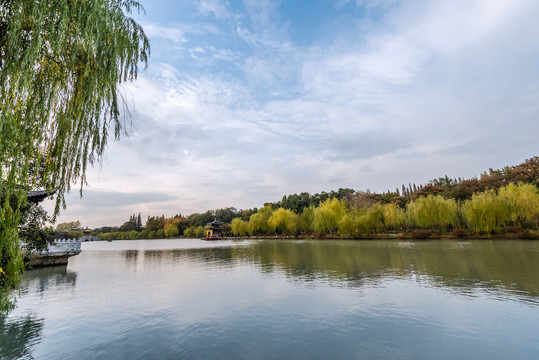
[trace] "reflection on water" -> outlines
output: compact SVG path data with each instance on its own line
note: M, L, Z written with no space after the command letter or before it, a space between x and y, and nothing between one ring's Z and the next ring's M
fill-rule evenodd
M416 281L424 281L433 286L450 288L458 292L468 292L479 288L491 291L509 291L519 299L538 302L539 293L539 242L512 241L456 242L452 241L414 242L392 242L388 241L370 242L331 241L289 242L268 241L257 243L251 252L246 254L244 249L234 249L236 255L242 257L249 256L266 270L277 266L293 278L311 280L315 278L326 279L351 286L360 286L365 279L372 280L389 277L412 278Z
M48 267L40 268L28 271L24 275L24 280L19 290L23 293L33 292L41 294L51 289L54 290L61 289L74 288L76 285L77 276L76 272L67 270L67 265L60 265Z
M45 319L39 318L32 311L25 314L27 315L8 316L0 313L0 359L33 359L32 352L34 347L41 342L41 335ZM66 265L60 265L58 266L47 267L28 271L24 274L24 278L19 290L20 295L23 297L33 298L37 303L37 299L42 299L47 292L53 292L64 289L72 289L76 286L77 274L72 271L68 271Z
M444 287L464 294L480 289L494 293L509 291L519 300L537 302L539 295L539 247L537 242L521 241L489 241L475 242L433 241L429 242L351 241L259 241L246 246L240 246L162 250L127 250L123 252L127 266L135 270L140 261L157 267L164 261L169 264L181 261L210 264L221 267L231 266L239 262L255 265L261 273L269 274L282 270L289 280L298 282L323 281L340 286L360 287L364 284L371 285L377 281L386 277L412 279L417 282L424 282L432 286Z
M188 240L129 241L85 244L82 254L70 259L68 266L26 272L17 308L9 316L0 318L0 358L189 358L197 359L228 358L343 358L534 358L539 351L536 336L539 330L539 242L515 241L479 241L469 242L435 241L404 242L394 241L229 241L208 242Z
M34 346L40 342L44 319L38 319L34 316L30 315L20 318L9 319L9 321L7 321L6 317L0 314L0 349L2 350L0 353L2 359L21 359L32 358L32 351Z

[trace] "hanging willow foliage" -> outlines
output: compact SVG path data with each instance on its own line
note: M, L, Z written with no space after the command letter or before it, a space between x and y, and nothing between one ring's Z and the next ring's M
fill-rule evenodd
M80 181L81 189L86 183L85 173L88 166L100 160L106 146L109 129L113 127L115 138L119 137L129 119L127 104L120 90L121 82L136 80L139 61L146 66L150 51L149 42L141 26L130 17L131 13L144 11L140 2L128 0L0 0L0 195L0 280L1 288L11 287L17 283L22 266L17 229L20 211L25 202L26 191L31 188L43 188L57 193L55 216L65 204L64 194L74 184Z

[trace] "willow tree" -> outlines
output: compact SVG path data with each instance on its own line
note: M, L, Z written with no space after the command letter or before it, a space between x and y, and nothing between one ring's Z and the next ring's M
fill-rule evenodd
M297 228L298 215L294 211L287 209L281 207L272 213L272 214L268 220L268 225L272 231L276 232L280 232L282 234L288 234L293 235Z
M17 230L21 209L25 206L27 189L41 188L57 194L55 212L56 217L61 206L65 208L64 193L80 181L80 191L86 183L85 173L88 167L101 159L111 129L117 139L130 120L126 99L121 90L122 83L136 79L140 61L146 66L150 50L148 40L142 28L131 16L135 12L144 12L139 1L127 0L0 0L0 236L0 273L2 288L15 286L23 267Z
M508 206L511 219L520 226L525 227L527 222L533 222L537 230L539 230L539 191L537 187L532 184L517 183L519 184L510 183L510 184L499 189L498 195Z
M328 231L331 233L335 230L337 230L339 222L346 212L346 206L344 202L335 198L331 198L323 202L316 208L314 212L313 225L315 231L324 232Z
M495 190L491 189L481 193L475 193L470 200L466 201L463 206L463 212L467 220L473 227L478 232L487 234L489 237L491 233L499 231L501 227L505 225L511 218L511 207L507 198L496 194Z
M268 234L270 228L268 224L268 220L273 215L273 211L270 205L267 205L257 211L257 213L251 215L249 220L248 233L250 235L257 234Z
M237 235L242 236L246 234L247 230L247 224L242 218L238 217L231 220L231 230L234 235Z
M421 197L408 204L407 209L407 213L415 225L421 228L425 228L432 227L433 231L437 227L445 229L455 221L458 207L454 199L445 199L441 196L437 195L429 195L426 197Z

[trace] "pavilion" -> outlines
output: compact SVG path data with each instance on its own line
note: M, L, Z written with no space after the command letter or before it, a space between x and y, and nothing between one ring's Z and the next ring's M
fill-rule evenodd
M204 228L206 239L216 239L222 237L222 227L223 223L216 220L216 219L212 222L207 224Z

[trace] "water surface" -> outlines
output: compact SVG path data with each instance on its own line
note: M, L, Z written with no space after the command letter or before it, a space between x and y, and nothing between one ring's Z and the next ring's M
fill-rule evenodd
M69 259L69 265L28 271L25 275L15 310L7 316L0 316L0 359L110 359L362 359L385 358L414 359L539 359L539 241L480 241L466 242L444 241L368 241L266 240L205 242L193 239L84 243L82 253Z

